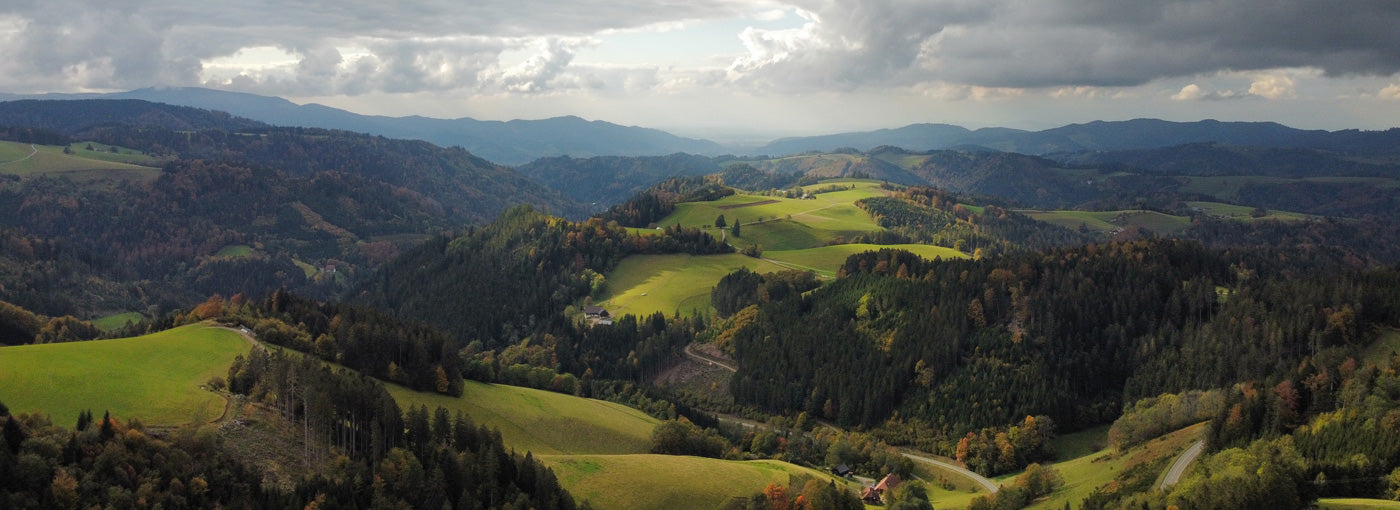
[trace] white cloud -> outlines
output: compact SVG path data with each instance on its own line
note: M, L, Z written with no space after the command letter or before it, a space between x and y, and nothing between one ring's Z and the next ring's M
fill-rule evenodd
M1378 96L1383 99L1400 100L1400 84L1392 83L1380 90Z
M1272 100L1296 98L1295 84L1293 79L1287 76L1279 74L1267 74L1258 76L1251 84L1248 90L1248 94Z
M1184 86L1177 93L1170 96L1170 100L1179 101L1223 100L1240 98L1242 95L1234 91L1228 90L1218 90L1208 91L1195 83Z

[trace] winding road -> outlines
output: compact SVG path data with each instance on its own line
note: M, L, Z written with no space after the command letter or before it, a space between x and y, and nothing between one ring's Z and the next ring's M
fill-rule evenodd
M942 461L929 457L914 454L907 452L901 452L902 455L912 460L929 464L942 468L953 471L976 482L990 492L994 494L998 492L999 486L990 480L976 473L957 465Z
M1176 484L1184 473L1186 468L1203 452L1204 446L1204 440L1198 440L1187 448L1173 463L1168 470L1166 475L1159 485L1160 489L1165 490Z
M733 373L737 373L737 368L725 362L696 352L692 350L693 344L687 344L683 350L683 354L687 357L700 363L714 366L718 366Z
M998 492L999 488L994 482L976 473L957 465L922 455L902 451L901 454L907 458L949 470L970 479L992 493ZM713 366L718 366L731 372L737 372L736 368L724 361L713 358L694 351L691 344L687 344L683 350L685 356L695 361ZM747 428L755 428L755 423L733 417L721 416L720 420L735 422ZM832 425L823 423L826 427L837 428Z

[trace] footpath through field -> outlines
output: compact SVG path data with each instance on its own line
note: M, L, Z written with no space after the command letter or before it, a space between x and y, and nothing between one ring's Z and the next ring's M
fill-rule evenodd
M10 161L0 162L0 164L5 164L16 163L28 160L37 154L38 151L36 146L30 143L31 153L22 158Z

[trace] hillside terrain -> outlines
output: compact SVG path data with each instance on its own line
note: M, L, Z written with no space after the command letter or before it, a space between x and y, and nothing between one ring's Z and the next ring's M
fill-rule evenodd
M464 149L321 128L277 127L223 113L137 101L73 100L0 102L0 237L0 507L796 508L861 508L860 493L891 508L1077 508L1108 509L1344 507L1400 494L1400 215L1400 167L1387 133L1299 131L1274 124L1138 121L1076 125L1038 132L931 125L861 135L847 140L957 140L955 147L847 146L825 151L755 156L586 154L542 159L513 170ZM633 132L564 120L503 126L573 151Z
M13 131L0 150L0 204L13 213L0 218L0 298L46 314L96 318L117 313L139 313L151 318L213 294L257 296L284 287L328 298L351 287L355 272L372 269L436 233L459 228L491 218L510 205L528 202L564 215L578 212L572 201L544 189L510 169L491 164L459 149L442 149L423 142L392 140L344 132L276 128L214 112L134 101L0 102L0 124L27 122L36 127Z

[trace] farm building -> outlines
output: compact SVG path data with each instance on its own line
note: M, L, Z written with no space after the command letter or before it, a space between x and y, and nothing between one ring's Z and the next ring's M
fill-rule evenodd
M874 504L885 503L888 492L899 486L903 482L898 475L892 473L884 477L880 482L873 486L865 488L861 495L861 499L866 502Z

